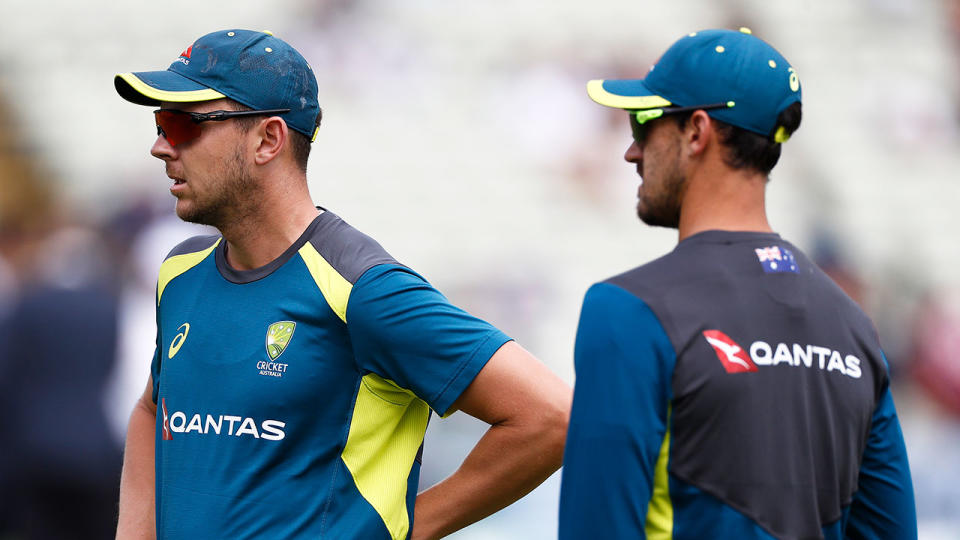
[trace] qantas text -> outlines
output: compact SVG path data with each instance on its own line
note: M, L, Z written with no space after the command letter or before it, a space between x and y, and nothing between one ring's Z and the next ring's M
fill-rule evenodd
M849 377L856 379L862 377L861 361L858 357L851 355L843 355L839 352L826 347L807 345L779 343L772 345L763 341L756 341L751 344L749 352L752 360L757 366L776 365L783 363L793 366L804 366L808 368L816 367L826 371L837 371Z
M284 439L285 435L284 428L285 422L274 420L265 420L258 425L253 418L228 415L193 414L189 419L186 413L177 410L169 416L169 430L175 433L193 433L209 435L244 437L244 436L267 440L276 441Z

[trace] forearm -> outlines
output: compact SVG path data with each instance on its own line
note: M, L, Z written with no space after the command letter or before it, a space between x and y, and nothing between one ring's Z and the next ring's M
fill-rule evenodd
M119 516L117 540L155 539L155 489L154 448L155 412L151 413L150 409L139 401L131 414L126 441L120 489Z
M413 539L439 538L452 533L505 507L527 494L559 468L562 460L567 419L565 411L535 428L525 425L493 424L457 471L445 480L420 494L416 500Z

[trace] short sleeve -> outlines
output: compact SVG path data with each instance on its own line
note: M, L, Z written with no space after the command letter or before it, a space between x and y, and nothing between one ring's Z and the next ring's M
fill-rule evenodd
M156 312L156 335L155 350L151 365L152 398L153 404L158 404L161 366L161 337L159 311L159 305L157 305Z
M666 481L665 471L655 471L669 425L669 406L672 398L671 381L676 356L670 341L657 317L642 300L614 285L602 283L592 286L584 299L575 346L576 381L563 465L560 502L560 538L644 538L649 505L657 484Z
M358 368L364 372L372 372L412 391L438 413L444 414L472 381L493 354L510 338L496 328L453 305L424 279L413 271L398 265L378 265L365 272L352 287L346 311L346 322Z
M859 473L858 488L851 503L845 534L848 539L883 539L887 538L908 539L917 539L917 522L914 496L905 443L890 390L888 385L884 390L873 416L870 432Z

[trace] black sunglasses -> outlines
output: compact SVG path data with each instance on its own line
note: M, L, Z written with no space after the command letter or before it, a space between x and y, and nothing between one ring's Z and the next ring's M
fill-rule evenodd
M647 123L653 120L667 115L684 113L699 110L710 110L722 108L729 108L736 105L732 100L728 102L694 106L687 106L667 107L637 110L628 110L633 137L637 144L641 145L645 142L648 132L648 128Z
M196 139L201 135L201 128L200 123L208 121L223 121L231 118L266 115L273 115L287 113L291 109L277 109L238 111L225 111L221 110L204 113L192 112L175 109L159 109L154 111L158 135L163 137L173 146Z

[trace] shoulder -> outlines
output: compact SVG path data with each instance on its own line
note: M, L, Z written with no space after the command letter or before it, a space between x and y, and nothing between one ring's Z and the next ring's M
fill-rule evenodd
M671 329L669 322L686 321L690 323L690 330L696 330L696 322L713 318L726 321L735 315L754 324L814 313L820 321L828 321L837 328L846 328L861 341L875 346L878 342L873 324L860 308L818 267L797 247L776 235L760 233L709 231L685 239L671 252L646 264L604 280L643 300ZM776 265L770 263L769 259L776 259Z
M646 301L671 291L676 286L685 282L692 278L690 261L686 254L673 251L652 261L608 278L593 286L596 288L601 285L613 286Z
M205 252L215 247L222 237L219 235L204 235L192 237L180 243L171 250L164 259L165 262L174 257Z
M221 240L220 235L211 235L209 236L195 236L180 243L169 253L160 267L158 275L157 292L157 299L158 305L165 289L170 282L198 265L212 253Z
M333 213L325 210L314 222L306 233L306 237L298 252L310 275L328 304L340 319L347 322L347 305L355 305L359 300L356 286L367 271L375 267L386 266L395 266L399 264L375 240L354 228Z
M320 258L333 270L349 283L355 284L366 271L375 266L384 264L399 265L395 259L374 239L353 227L338 216L326 210L318 220L316 226L301 249L301 254L306 258Z
M863 310L860 305L849 296L835 281L822 270L814 264L810 263L812 278L817 284L815 295L811 300L817 302L822 309L826 310L828 306L834 311L854 329L860 338L877 349L880 349L879 337L873 321Z

